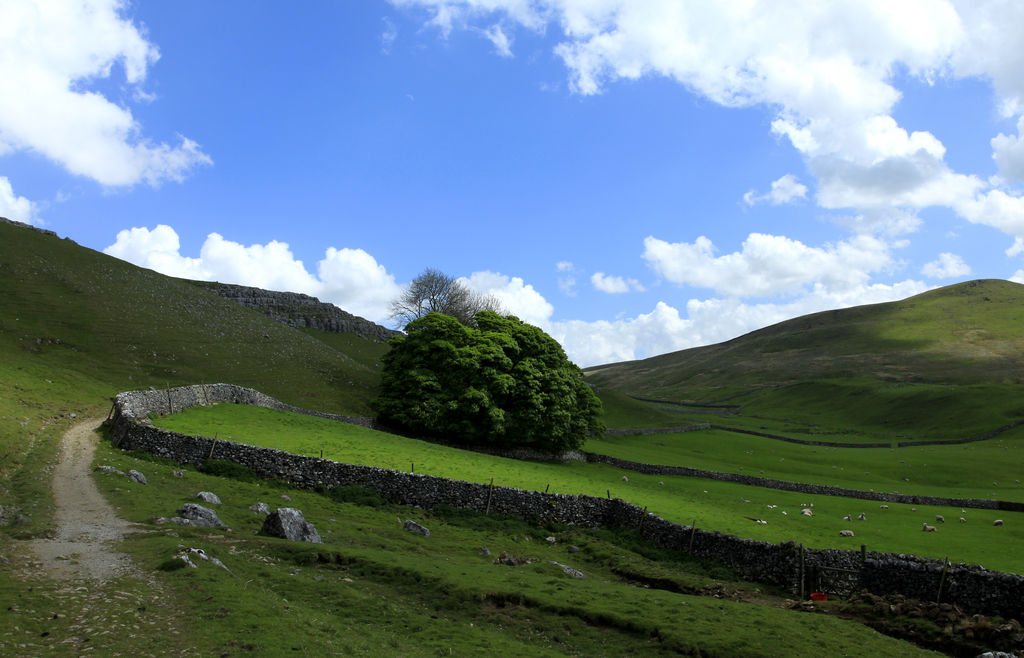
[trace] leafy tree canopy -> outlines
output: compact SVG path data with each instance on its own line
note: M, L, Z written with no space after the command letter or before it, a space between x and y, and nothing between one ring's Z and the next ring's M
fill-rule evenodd
M481 444L504 448L521 446L558 453L580 447L588 436L604 432L600 400L583 381L581 369L569 361L560 345L543 331L512 316L503 317L489 310L476 313L474 329L445 314L431 313L408 324L406 336L392 339L390 351L383 357L382 390L374 404L381 420L421 436L468 444Z

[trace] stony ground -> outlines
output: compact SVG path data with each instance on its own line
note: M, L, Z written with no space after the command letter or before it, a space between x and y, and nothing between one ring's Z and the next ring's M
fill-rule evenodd
M144 573L113 546L134 528L131 524L119 518L97 489L90 473L98 436L95 432L102 419L89 419L74 426L63 436L60 458L52 473L55 529L48 538L32 540L13 557L9 566L24 588L5 607L13 624L0 639L0 655L188 655L187 626L177 615L172 601L156 579Z

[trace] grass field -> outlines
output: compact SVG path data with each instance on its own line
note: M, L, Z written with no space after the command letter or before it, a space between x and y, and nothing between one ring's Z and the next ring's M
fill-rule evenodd
M858 549L864 543L871 550L914 554L982 565L994 569L1024 574L1024 557L1006 548L1024 539L1024 514L971 509L966 512L967 524L954 523L962 514L958 508L896 505L884 511L871 501L779 491L702 479L645 475L600 464L527 462L465 451L318 418L260 408L235 405L218 405L210 407L195 407L176 414L154 419L155 425L187 434L211 436L283 450L292 453L331 459L476 482L489 482L493 477L495 485L572 494L619 497L646 508L666 519L741 536L776 542L796 541L810 547ZM920 524L933 521L937 513L951 520L939 533L922 533ZM658 452L657 437L649 454L655 463L665 463L671 456L670 451ZM779 466L773 477L787 472L784 459L771 454L769 447L763 456ZM856 516L864 511L869 521L851 523L841 520L848 514ZM813 503L816 516L810 518L800 515L800 508ZM854 528L856 539L839 538L839 529ZM866 474L861 482L865 490L874 480ZM754 524L748 517L766 519L767 525ZM1004 518L1005 526L992 527L995 518Z
M797 655L815 653L838 655L852 651L865 656L926 655L922 650L841 619L786 610L784 598L680 555L647 547L627 535L556 527L538 528L520 521L445 510L429 511L392 507L363 496L368 505L344 501L358 494L340 491L336 497L285 488L272 482L247 482L187 471L182 479L171 475L177 465L133 457L103 446L96 462L146 472L150 484L144 489L118 476L96 474L99 485L126 517L147 529L124 544L145 570L155 571L202 624L182 624L163 646L167 652L187 646L200 655L288 654L293 655L454 655L486 652L498 655L657 655L692 654ZM292 543L257 535L261 520L247 508L257 500L300 508L325 539L322 545ZM170 515L199 490L215 491L224 502L216 510L233 532L152 525L151 518ZM44 621L45 606L31 615L21 609L1 622L8 629L15 626L38 645L42 628L58 634L64 619ZM224 562L230 573L201 560L198 569L175 569L174 555L184 548L199 548ZM409 517L431 529L430 538L404 532L398 521ZM502 551L533 562L515 567L492 563ZM95 637L96 651L124 646L111 637ZM584 572L582 580L569 576L553 560ZM716 591L720 598L687 594ZM144 610L135 619L145 624L149 617ZM480 556L480 548L489 547L492 556ZM637 586L644 581L660 583L658 587Z
M579 534L451 513L364 506L308 492L288 491L325 536L326 546L296 546L252 534L256 521L246 507L257 499L278 501L282 491L270 482L242 482L188 471L184 480L171 477L172 466L100 447L100 462L145 471L151 478L146 490L111 476L93 476L125 517L143 523L144 531L123 544L146 572L146 580L126 579L72 586L20 568L30 539L52 533L50 476L61 434L82 417L104 417L117 391L223 381L255 388L293 405L336 413L366 415L378 383L377 360L387 346L344 335L294 330L183 281L162 276L55 237L0 222L0 557L0 596L8 605L0 621L0 654L120 655L371 654L440 655L484 649L507 655L687 653L914 655L915 648L837 619L782 610L783 600L718 570L607 531ZM1017 412L1013 354L1020 354L1017 287L950 288L955 305L932 297L929 312L912 321L862 311L845 334L814 317L801 336L787 338L782 330L732 360L732 370L708 368L706 378L649 368L649 386L604 387L605 415L611 427L669 427L718 419L780 434L878 436L920 433L932 416L912 413L890 428L899 404L873 420L871 402L855 408L856 396L871 396L883 386L912 384L939 413L926 432L950 436L993 426ZM624 497L672 519L730 533L778 541L801 538L807 545L834 546L842 515L867 511L871 520L857 529L856 543L1020 571L1015 549L1023 523L1011 518L997 537L985 513L969 510L970 524L928 537L916 532L922 513L894 505L884 520L865 502L823 499L682 478L649 478L596 465L559 467L486 458L377 434L343 437L278 418L297 452L406 469L533 488ZM220 533L148 524L149 517L169 515L199 489L215 490L226 499L221 512L234 532ZM683 435L591 444L590 450L629 449L687 463L698 458ZM827 360L843 367L824 395L814 384L796 388L792 372L811 373L808 350L835 346ZM723 416L639 403L625 395L646 392L656 398L744 404L739 413ZM165 571L172 553L192 545L223 559L235 576L213 569ZM477 555L481 544L541 560L522 567L498 567ZM988 459L1001 479L1019 434L1003 436L1007 452L968 451L980 471ZM570 541L582 547L571 564L588 575L580 582L545 562ZM924 377L944 369L977 391L926 389ZM428 544L399 531L396 517L420 519L434 531ZM812 462L785 454L793 479L815 476ZM926 450L911 485L941 476ZM818 513L809 525L782 513L812 500ZM781 363L782 388L753 376ZM895 337L876 333L882 321L894 323ZM555 548L537 540L549 532L559 538ZM770 524L757 527L743 516L765 517ZM750 377L736 376L746 359ZM870 471L891 479L883 465ZM999 479L998 496L1011 497ZM212 432L237 433L226 425Z

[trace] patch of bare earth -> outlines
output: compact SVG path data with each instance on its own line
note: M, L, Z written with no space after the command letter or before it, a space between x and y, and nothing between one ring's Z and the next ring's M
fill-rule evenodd
M171 599L157 579L139 569L127 555L116 549L116 543L133 531L133 524L119 518L98 490L90 474L101 419L89 419L74 426L63 436L59 461L52 472L55 529L50 538L31 540L12 565L24 588L6 607L6 614L12 615L12 629L0 639L0 655L130 655L135 656L190 655L189 643Z
M90 474L98 436L94 431L101 421L92 419L77 424L67 431L62 439L60 459L52 474L52 490L54 498L56 531L54 537L32 540L31 546L38 562L50 577L67 580L82 579L106 580L123 575L140 575L126 554L117 551L112 545L131 531L132 524L117 517L113 509L101 495Z

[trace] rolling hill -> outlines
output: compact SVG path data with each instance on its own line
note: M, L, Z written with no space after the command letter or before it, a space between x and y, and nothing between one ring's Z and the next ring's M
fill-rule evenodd
M742 389L789 384L802 381L862 378L880 381L945 384L996 384L1019 383L1024 375L1024 285L1000 280L976 280L934 290L900 301L823 312L792 319L719 344L685 350L642 360L587 368L591 382L635 395L683 399L690 388Z

